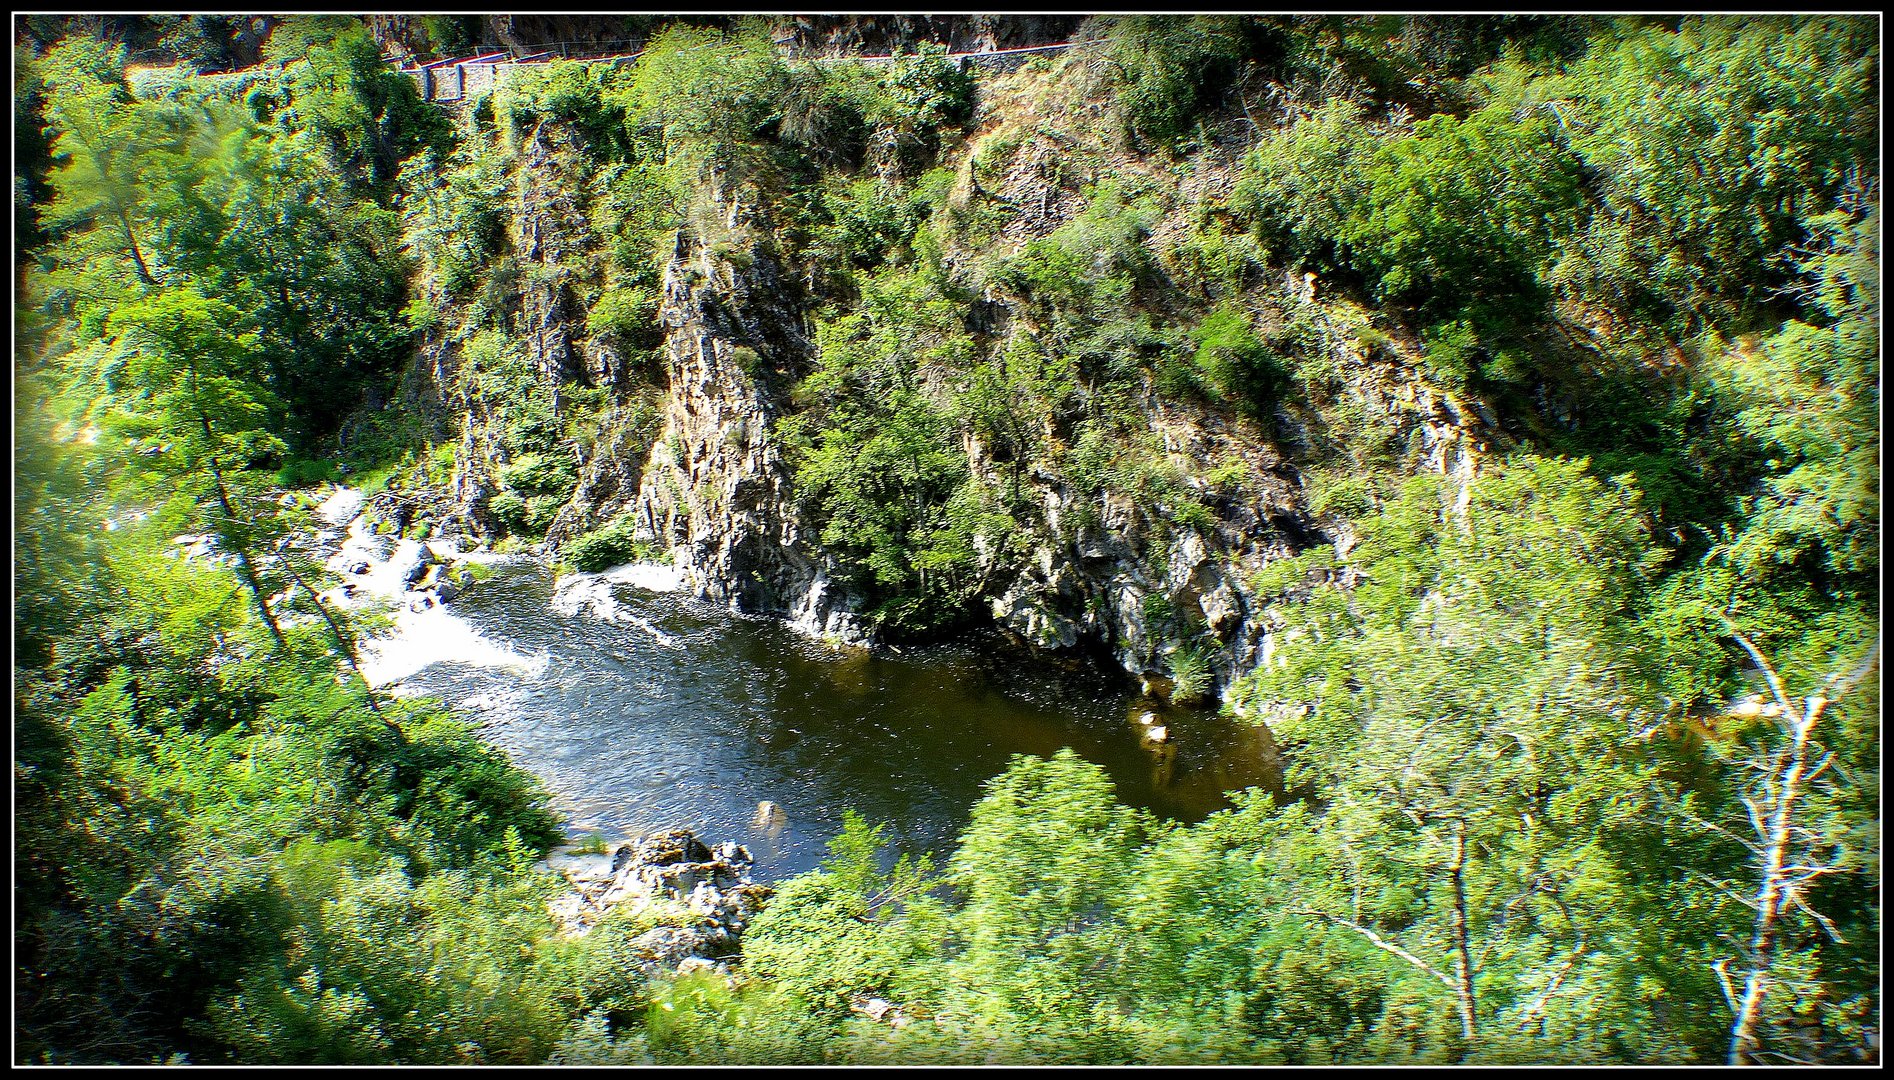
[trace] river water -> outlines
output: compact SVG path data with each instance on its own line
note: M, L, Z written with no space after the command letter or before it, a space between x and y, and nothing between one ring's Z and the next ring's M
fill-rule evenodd
M595 832L612 841L663 828L688 827L712 842L736 840L755 854L759 879L776 880L816 867L848 807L883 824L901 849L949 854L987 780L1002 772L1014 754L1050 755L1065 746L1107 769L1121 798L1169 818L1197 820L1224 805L1223 791L1268 781L1271 757L1266 734L1196 710L1158 710L1170 736L1162 746L1140 737L1139 716L1146 710L1111 673L1037 665L984 640L903 653L827 647L771 621L746 619L663 590L662 567L556 580L542 563L522 558L492 563L492 576L449 605L397 616L395 632L369 644L369 675L396 693L436 695L470 715L486 738L544 781L575 840ZM782 820L757 824L758 802L780 805Z

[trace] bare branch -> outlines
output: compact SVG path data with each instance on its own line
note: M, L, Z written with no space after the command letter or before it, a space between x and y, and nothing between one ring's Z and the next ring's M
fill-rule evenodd
M1713 969L1717 975L1726 1003L1733 1013L1737 1011L1738 1005L1736 994L1727 965L1731 962L1729 958L1722 958L1712 965Z
M1732 900L1754 911L1759 906L1755 900L1737 893L1726 883L1711 878L1699 871L1694 871L1688 876L1722 894L1728 899Z
M1813 909L1798 892L1791 898L1794 905L1808 915L1818 923L1829 938L1837 944L1844 944L1848 943L1829 918Z
M1570 954L1556 972L1546 987L1533 1000L1522 1017L1520 1024L1521 1028L1541 1020L1544 1011L1564 980L1570 973L1584 954L1588 942L1582 935Z
M1770 687L1777 700L1787 712L1794 714L1795 708L1791 703L1782 680L1773 667L1752 642L1746 636L1736 629L1736 625L1726 614L1722 616L1728 626L1735 641L1744 649L1763 672Z
M1827 751L1819 762L1805 774L1804 781L1812 781L1834 763L1835 755L1832 751Z
M1421 971L1433 977L1450 989L1457 989L1455 981L1414 954L1395 944L1388 942L1374 931L1355 922L1324 912L1306 909L1291 909L1286 913L1326 919L1332 923L1355 931L1375 946L1404 960Z
M1744 839L1720 825L1682 807L1678 806L1673 812L1685 823L1716 834L1742 847L1753 855L1761 854L1762 849L1760 845Z

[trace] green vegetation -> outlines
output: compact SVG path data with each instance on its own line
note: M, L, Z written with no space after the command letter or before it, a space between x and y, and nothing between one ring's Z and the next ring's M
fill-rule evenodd
M1186 18L1146 15L1114 18L1109 22L1107 59L1126 138L1161 145L1171 144L1191 132L1210 109L1216 90L1226 86L1250 51L1254 25L1230 16L1194 16Z
M635 522L627 516L619 518L596 530L583 534L571 543L566 550L569 560L576 569L585 572L597 572L649 557L652 553L648 543L641 543L635 537Z
M931 46L876 64L788 59L764 19L638 22L651 38L637 64L532 64L456 115L422 101L355 17L292 17L270 33L261 65L223 77L127 68L132 51L155 48L202 68L234 60L242 22L221 16L30 16L20 24L16 151L16 1026L21 1061L258 1063L1342 1063L1871 1062L1879 1057L1879 48L1866 17L1419 17L1381 16L1106 18L1080 49L981 81ZM405 497L449 490L505 552L550 536L573 567L599 571L671 546L584 502L656 442L684 292L771 422L725 435L724 450L781 454L787 513L883 638L938 637L981 622L1006 582L1102 558L1141 617L1147 671L1168 671L1179 703L1222 695L1228 721L1268 723L1287 764L1286 795L1249 791L1200 824L1167 823L1118 802L1102 771L1070 755L1020 759L992 782L952 852L894 860L886 831L851 814L824 870L784 883L745 937L737 975L641 975L634 917L557 937L534 863L559 834L539 789L438 704L375 693L362 674L354 622L312 595L328 584L289 539L310 529L303 487L339 476ZM1171 565L1229 556L1251 665ZM466 44L478 28L450 15L422 21L437 49ZM1131 554L1091 555L1100 532Z

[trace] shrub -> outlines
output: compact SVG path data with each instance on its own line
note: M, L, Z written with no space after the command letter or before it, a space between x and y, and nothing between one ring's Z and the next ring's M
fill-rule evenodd
M648 288L636 286L613 288L603 291L587 314L587 331L593 334L610 333L627 342L648 346L655 345L662 332L658 324L658 302L656 294Z
M604 82L615 69L608 66L575 61L554 60L545 64L515 68L506 82L495 92L497 114L506 117L517 129L541 120L562 120L582 132L587 142L604 156L614 156L625 143L623 102L608 96Z
M528 516L528 508L525 499L511 491L502 491L491 496L488 501L488 512L495 520L510 532L520 531L526 527Z
M1211 667L1215 652L1208 644L1181 645L1173 651L1169 659L1173 686L1171 699L1178 704L1191 704L1203 701L1213 685L1214 674Z
M1174 520L1180 526L1201 533L1209 533L1215 530L1217 519L1213 512L1202 503L1193 500L1182 503L1174 511Z
M1541 114L1515 120L1512 108L1496 104L1461 119L1444 113L1419 122L1408 135L1367 128L1357 106L1338 104L1262 142L1249 161L1237 196L1260 230L1288 255L1359 275L1382 303L1405 307L1427 325L1458 323L1444 369L1504 378L1509 372L1483 359L1498 355L1537 321L1550 294L1545 281L1559 240L1575 231L1582 198L1580 164L1559 139L1552 120Z
M334 482L340 479L333 462L296 458L286 463L276 474L276 485L287 488L301 488L327 482Z
M566 552L567 558L576 569L585 572L597 572L643 559L648 553L648 545L634 538L635 522L630 516L621 516L598 529L583 534L572 542Z
M1108 32L1108 63L1118 88L1118 104L1123 131L1129 142L1167 145L1177 141L1194 127L1216 89L1228 85L1248 50L1239 20L1226 16L1164 16L1142 15L1113 19Z
M569 455L555 453L547 454L527 453L500 470L499 479L504 486L523 495L546 494L568 495L577 484L577 467Z
M1212 311L1190 335L1197 344L1194 366L1209 397L1233 404L1239 411L1253 415L1261 415L1288 380L1288 364L1278 353L1257 337L1247 317L1232 304L1225 304Z

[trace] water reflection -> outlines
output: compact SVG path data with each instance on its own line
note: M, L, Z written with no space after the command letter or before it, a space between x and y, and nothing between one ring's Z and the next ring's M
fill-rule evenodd
M447 610L456 627L434 628L445 642L479 640L490 649L458 657L441 647L419 649L430 661L400 680L398 691L438 695L475 712L487 737L545 780L576 836L595 830L613 838L661 828L689 827L714 840L734 839L751 847L763 877L782 878L817 865L848 807L889 825L904 849L947 851L984 784L1020 752L1046 756L1066 746L1109 769L1121 798L1172 818L1195 820L1224 805L1222 791L1265 781L1274 757L1266 735L1190 710L1162 710L1167 739L1155 746L1132 718L1148 710L1102 671L1072 672L1030 665L980 642L896 655L822 646L771 622L738 618L625 580L569 582L561 597L583 594L586 602L554 604L554 577L542 565L507 563ZM764 800L781 806L784 818L759 824L756 808ZM531 665L485 663L501 655L534 659Z

